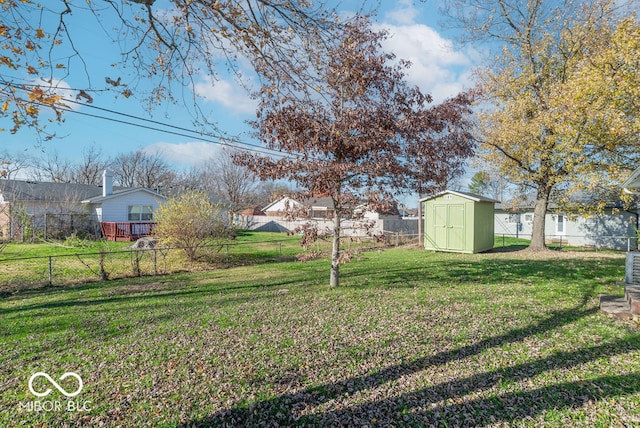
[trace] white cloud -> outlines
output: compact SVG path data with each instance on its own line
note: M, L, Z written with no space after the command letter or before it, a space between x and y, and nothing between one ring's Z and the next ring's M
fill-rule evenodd
M247 90L237 81L230 81L221 79L219 80L206 76L202 82L195 85L195 91L197 95L209 101L218 103L227 108L233 112L243 114L248 114L255 113L257 106L257 102L250 97Z
M470 86L470 78L471 60L463 52L455 50L451 41L442 37L438 32L423 24L398 25L382 24L379 26L389 32L389 37L384 43L383 48L395 54L397 59L402 59L411 61L411 67L405 71L407 80L410 84L419 86L422 91L430 93L433 97L435 102L440 102L447 98L455 95L465 88Z
M431 27L419 22L421 11L414 4L413 0L399 0L392 9L384 14L384 22L375 26L375 30L387 30L390 37L383 43L383 49L394 53L397 59L407 60L411 62L411 67L405 71L407 80L410 84L419 86L422 91L429 93L433 96L435 102L440 102L449 97L453 96L472 85L471 74L473 64L472 57L476 54L472 51L456 50L452 41L444 37L437 31Z
M149 154L157 154L163 157L169 162L194 166L206 161L211 158L217 156L221 150L221 146L215 144L202 142L172 143L159 142L146 146L142 150Z
M53 78L52 80L39 79L35 80L33 84L38 86L48 94L55 94L63 97L62 103L68 108L72 110L79 110L83 104L80 104L87 101L87 100L78 96L79 92L71 89L70 85L63 80ZM78 101L78 103L74 102L65 102L64 100Z
M401 0L397 2L397 8L387 12L385 15L386 19L399 24L404 25L413 24L419 14L418 8L416 9L411 0Z

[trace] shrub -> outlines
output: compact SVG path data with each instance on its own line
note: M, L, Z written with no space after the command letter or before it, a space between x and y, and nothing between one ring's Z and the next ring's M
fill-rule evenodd
M170 199L155 212L156 225L155 232L160 241L165 245L182 248L190 261L196 260L200 249L205 246L230 237L232 231L227 224L227 215L223 203L212 203L205 192L190 191Z

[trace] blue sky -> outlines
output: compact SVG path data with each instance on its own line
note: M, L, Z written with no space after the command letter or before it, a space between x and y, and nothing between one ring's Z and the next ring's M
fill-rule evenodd
M74 106L75 112L66 113L63 125L49 125L60 137L38 145L34 134L25 128L13 136L7 131L0 133L0 152L23 153L33 156L55 152L62 158L73 162L82 157L83 151L94 145L107 157L139 149L161 154L178 168L188 167L216 155L220 149L219 145L193 137L175 135L89 117L84 114L115 116L88 106ZM376 26L389 30L391 36L384 47L400 58L412 60L413 65L407 75L409 82L432 94L437 103L471 85L471 72L478 59L475 51L455 49L450 35L445 35L439 28L438 1L382 1L376 19ZM114 22L99 22L76 11L72 23L76 36L75 43L83 55L84 64L76 62L69 75L63 76L59 87L82 88L89 84L104 87L104 77L116 79L120 73L110 65L120 60L119 47L108 42L105 33L113 32ZM201 106L210 119L216 122L220 130L253 144L258 143L249 136L251 129L245 122L255 117L255 102L232 77L221 74L219 81L200 75L195 88L203 98ZM149 112L138 98L115 97L112 93L94 96L93 106L151 119L171 125L192 129L192 118L183 105L164 104ZM356 9L360 1L346 0L340 3L341 11L349 13ZM158 0L154 7L166 6L166 1ZM16 78L18 82L21 77L8 74L3 78ZM10 124L0 122L0 127L9 128ZM371 8L378 5L378 1L370 1ZM148 82L139 82L141 88L148 86Z

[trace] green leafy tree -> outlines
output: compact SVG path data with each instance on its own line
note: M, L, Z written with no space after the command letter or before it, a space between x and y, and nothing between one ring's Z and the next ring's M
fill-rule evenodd
M226 210L221 202L212 203L205 192L189 191L183 194L167 200L154 214L157 223L154 230L156 235L164 245L182 248L190 261L195 261L203 247L214 244L227 239L231 232L228 227Z
M468 188L470 192L480 195L489 196L497 200L501 200L502 183L500 179L495 179L487 171L478 171L471 178Z
M454 0L458 21L464 24L471 39L499 40L501 49L491 65L485 66L478 74L478 83L484 95L478 117L478 137L482 159L510 182L531 188L535 197L531 250L545 249L545 215L550 201L567 202L579 192L595 195L608 195L622 181L621 174L637 165L640 103L637 89L639 57L637 23L634 16L623 21L614 0L548 2ZM601 196L599 200L606 202L607 196Z

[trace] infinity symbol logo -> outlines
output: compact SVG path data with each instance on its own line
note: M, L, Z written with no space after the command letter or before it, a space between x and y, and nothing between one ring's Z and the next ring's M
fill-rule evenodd
M44 377L57 389L64 395L67 397L73 397L79 394L83 387L83 383L81 377L77 374L73 372L67 372L62 375L58 380L63 380L69 376L73 377L77 379L79 385L78 389L74 392L70 393L65 390L53 379L46 373L42 372L39 372L32 375L28 382L28 386L31 393L38 397L43 397L48 395L53 391L49 388L42 392L38 392L33 389L33 381L38 377Z

